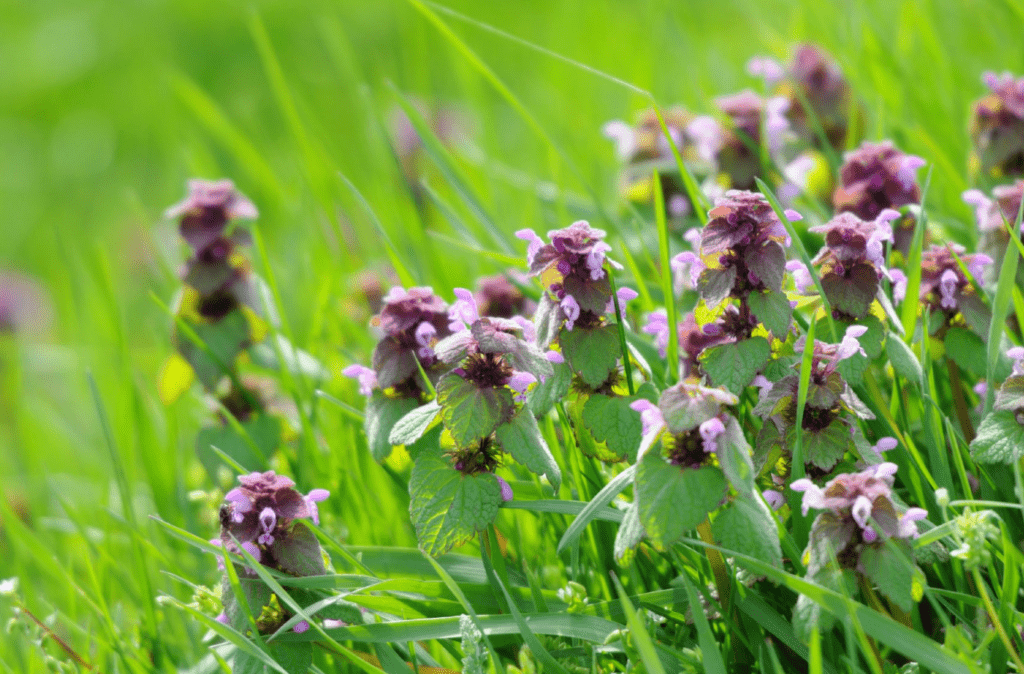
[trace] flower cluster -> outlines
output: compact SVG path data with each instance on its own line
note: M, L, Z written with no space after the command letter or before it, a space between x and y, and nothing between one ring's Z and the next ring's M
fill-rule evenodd
M796 480L790 485L793 490L803 492L802 511L805 516L811 508L827 511L818 516L813 526L812 539L816 534L827 538L841 564L849 568L856 568L860 557L859 548L864 545L881 544L886 540L916 538L919 533L915 522L928 516L923 508L910 508L901 513L892 496L893 476L897 470L896 464L884 462L857 473L841 474L829 481L822 490L809 479Z
M790 239L783 225L766 199L760 194L742 191L731 191L715 201L715 206L709 213L710 219L701 234L699 267L691 266L691 275L699 268L698 286L702 297L709 307L715 307L728 297L745 300L752 291L767 290L779 293L785 272L786 256L785 248L789 246ZM788 211L787 218L801 219L795 211Z
M832 147L843 147L848 132L852 93L849 85L837 63L823 49L811 44L802 44L796 48L788 65L784 67L772 59L764 57L757 57L748 62L747 71L753 75L763 77L768 86L774 86L776 92L788 101L786 115L793 132L808 143L819 146L821 142L810 120L810 114L815 117Z
M840 183L833 195L833 204L837 212L850 212L864 220L874 220L886 209L897 209L908 204L920 203L921 193L916 177L916 171L926 163L918 157L905 154L894 147L890 140L877 143L864 142L861 147L846 154L844 163L840 170Z
M696 117L688 127L699 156L715 166L715 171L725 178L732 189L749 190L755 187L755 178L763 175L762 146L766 146L769 153L774 156L781 153L789 131L789 123L785 115L790 103L785 97L765 99L751 91L744 91L731 95L714 100L720 111L729 121L725 126L710 116Z
M438 375L440 362L435 355L433 346L437 341L449 335L448 305L428 287L415 287L408 290L395 286L385 295L381 312L370 322L383 333L373 353L372 368L353 364L343 371L344 375L359 379L361 394L370 395L375 388L390 389L405 397L418 398L425 387L419 379L420 366L432 378Z
M802 436L805 463L824 474L834 468L848 449L852 449L855 426L851 417L873 418L872 414L857 397L838 369L841 362L859 353L865 354L858 340L868 329L863 326L850 326L846 331L842 340L837 344L815 340L811 360L811 372L802 419L802 428L796 428L799 374L788 375L776 382L762 381L762 395L753 412L766 420L758 439L758 451L765 456L769 455L771 446L776 445L791 453L797 434ZM807 348L806 337L801 337L793 347L799 353Z
M629 406L640 414L643 425L644 446L649 446L652 441L666 431L662 439L665 456L672 465L695 468L713 463L710 455L718 450L717 440L726 430L726 425L732 418L723 408L737 404L739 398L721 389L705 387L689 379L663 391L657 405L642 398Z
M975 281L980 284L985 272L985 267L993 262L991 258L982 253L966 254L964 248L956 244L934 245L922 254L922 270L920 290L920 299L937 312L944 312L948 319L961 312L970 324L974 316L984 311L984 303L957 260L959 258Z
M1011 185L1001 185L992 189L991 198L978 189L964 191L963 200L975 208L976 223L979 231L978 251L985 254L995 263L988 267L984 282L989 283L996 281L995 274L1000 267L1010 241L1010 236L1006 227L1015 228L1024 192L1024 180L1018 180Z
M625 164L621 179L623 193L630 200L639 203L649 203L653 197L653 190L651 173L654 168L659 171L664 202L669 216L677 218L691 214L693 209L677 170L675 157L672 148L664 134L656 112L650 108L639 115L636 124L632 126L621 120L614 120L604 125L603 130L604 135L615 142L618 159ZM696 161L707 158L700 156L696 142L699 137L700 125L689 128L695 117L677 106L664 112L665 125L677 150L685 160Z
M986 174L1005 175L1024 175L1024 78L1016 78L1008 72L1001 75L986 71L982 80L991 92L975 103L970 128L971 136L980 170Z
M319 525L318 503L329 497L328 490L314 489L304 496L294 489L295 482L272 471L239 476L240 485L227 493L220 511L221 537L210 542L221 545L227 550L236 553L243 549L263 565L295 575L313 575L323 573L324 565L319 546L309 529L296 520L308 519Z
M474 295L480 315L509 319L518 316L530 317L536 307L535 303L528 299L518 287L510 281L509 276L503 274L481 278L477 284L477 289ZM514 272L518 276L522 275L518 272Z
M514 392L516 401L524 401L527 387L552 374L551 362L561 362L562 356L556 351L541 352L533 343L536 337L533 323L521 317L505 318L481 316L475 295L466 289L457 288L453 291L458 298L449 311L449 328L452 334L436 344L436 355L444 364L456 368L451 372L480 388L494 388L506 386Z
M575 326L590 327L601 324L612 303L612 292L605 265L606 261L615 268L622 267L605 256L611 248L604 240L605 232L591 227L586 221L578 221L566 228L547 232L551 243L546 244L532 229L524 229L516 232L516 237L528 242L527 260L529 267L529 276L540 276L547 289L542 299L542 305L557 304L557 315L553 322L556 328L564 325L570 332ZM538 330L542 337L545 330Z
M179 233L192 250L192 255L186 263L183 275L184 282L199 294L197 310L199 315L209 320L221 319L241 304L256 305L244 262L234 255L237 246L250 244L250 236L246 230L229 227L234 219L249 219L257 217L257 211L253 204L236 190L230 180L215 181L193 180L188 183L189 194L183 201L167 210L166 217L179 219Z
M848 319L862 319L868 312L878 291L880 278L888 276L885 260L885 243L893 240L893 234L890 222L900 216L896 210L885 209L872 221L866 221L851 213L841 213L827 223L809 228L809 231L823 234L826 243L812 263L818 266L822 287L836 317Z

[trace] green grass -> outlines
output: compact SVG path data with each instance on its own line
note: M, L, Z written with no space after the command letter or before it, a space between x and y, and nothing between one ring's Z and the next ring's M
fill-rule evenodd
M868 110L868 138L889 138L934 166L927 205L933 232L971 246L976 238L971 210L959 200L967 186L967 108L982 92L982 70L1024 72L1019 48L1020 2L823 3L814 1L610 2L451 3L469 22L433 4L392 2L115 3L0 3L0 114L0 203L4 204L0 261L38 280L52 301L54 321L45 334L0 339L0 577L18 576L25 604L99 672L168 672L191 667L206 655L204 623L155 596L189 598L191 590L168 573L208 586L218 581L213 556L171 536L150 518L154 515L205 540L217 534L215 485L195 460L195 433L212 418L198 387L168 407L156 397L157 372L169 352L172 319L163 307L174 297L183 250L161 212L182 197L186 177L230 177L261 211L252 263L270 285L286 337L327 366L330 377L281 376L280 395L299 409L301 437L280 452L282 464L305 490L322 486L333 493L321 506L324 536L339 573L405 574L436 589L433 600L381 602L397 617L445 620L465 612L419 552L408 514L407 464L377 465L368 454L360 420L328 401L363 408L355 384L339 374L351 362L367 362L373 340L356 286L365 269L448 291L504 269L523 250L511 233L525 226L544 231L583 216L612 233L612 247L640 247L634 214L623 210L615 192L617 165L600 125L612 118L629 119L650 100L709 113L712 97L759 84L744 74L743 64L753 54L786 55L790 44L811 39L833 52ZM476 541L444 566L472 602L505 657L517 631L533 646L566 629L555 616L522 632L522 614L563 609L554 592L572 578L589 587L599 617L636 631L640 620L600 572L615 570L633 601L665 588L652 582L672 578L670 557L637 558L632 568L617 568L610 556L616 525L597 520L557 554L572 514L509 508L500 514L497 527L508 540L508 584L490 591ZM472 145L452 154L426 156L424 180L439 207L418 210L386 142L387 111L416 97L458 105L473 122ZM556 425L542 426L566 476L561 498L588 502L612 476L607 469L554 442ZM424 642L435 664L459 669L458 620L432 630L366 625L394 638L398 661L408 661L408 641L454 636L448 645ZM60 651L14 634L0 638L0 671L43 672L43 655ZM648 248L617 280L657 299L664 292L651 270L659 255L653 223L641 223ZM651 672L668 656L639 637L634 646ZM692 547L681 553L703 582L712 576L703 552ZM1007 628L1020 619L1012 600L992 588ZM698 625L700 645L733 631L719 622ZM687 601L661 596L649 602L675 611L685 613ZM539 484L523 482L516 497L543 499ZM936 416L934 444L957 443ZM1007 530L1020 538L1020 514L1003 512ZM888 626L858 614L872 639ZM366 652L361 634L344 634L345 647ZM960 576L945 588L970 592ZM316 661L327 672L331 655L322 650ZM507 39L488 25L540 48ZM492 618L507 601L513 613ZM11 603L0 597L0 618Z

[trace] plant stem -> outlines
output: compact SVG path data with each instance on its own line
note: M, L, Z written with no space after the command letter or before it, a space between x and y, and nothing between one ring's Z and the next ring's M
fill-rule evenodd
M972 423L970 419L969 411L964 393L959 367L951 358L947 357L946 360L949 373L950 381L957 417L964 435L965 441L969 444L975 438L975 431Z
M709 548L705 548L706 556L712 568L719 597L719 601L723 610L723 614L728 611L731 583L724 559L720 552ZM707 518L696 528L702 541L709 545L716 545L711 530L710 522Z
M982 600L992 624L1004 646L1014 662L1018 672L1024 672L1024 663L1021 659L1003 626L992 603L985 585L980 573L979 569L975 568L971 573L975 583L976 589Z

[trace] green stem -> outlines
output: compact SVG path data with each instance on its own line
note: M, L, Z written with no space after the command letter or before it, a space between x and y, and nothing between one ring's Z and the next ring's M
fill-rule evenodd
M728 610L731 587L730 577L723 557L720 552L709 547L705 549L706 556L711 566L719 596L719 601L723 610L723 614ZM697 528L700 539L710 546L714 546L715 542L711 529L710 521L706 518Z
M957 416L959 422L964 435L965 440L969 445L975 437L975 431L970 418L969 410L964 393L963 385L958 365L950 358L946 358L953 398Z
M972 573L976 588L983 602L992 624L1004 646L1014 662L1018 672L1024 672L1024 663L1021 659L1003 626L992 603L979 570L975 568Z
M605 271L608 277L611 287L618 331L624 366L625 377L630 396L635 395L635 390L632 376L632 372L629 353L625 334L624 317L620 307L615 280L606 268Z

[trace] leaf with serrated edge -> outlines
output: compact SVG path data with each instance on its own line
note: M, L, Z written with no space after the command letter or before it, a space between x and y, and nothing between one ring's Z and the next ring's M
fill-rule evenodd
M605 325L594 328L577 328L571 331L565 329L561 331L559 339L565 359L585 383L594 389L602 385L616 365L621 352L614 326Z
M672 465L656 452L648 451L639 463L636 478L636 491L640 520L655 548L664 549L701 523L710 511L715 509L725 496L727 487L724 475L718 468L706 467L695 470Z
M440 411L440 407L436 401L431 401L409 412L395 423L389 434L389 442L393 445L407 445L416 441L424 434L434 421Z
M620 457L634 458L641 439L642 425L639 414L629 407L635 398L623 398L607 396L602 394L592 394L583 406L582 419L596 441L606 443L609 449Z
M981 463L996 463L1011 464L1019 460L1024 454L1024 427L1018 422L1014 411L1006 410L996 410L985 417L978 429L976 437L970 444L970 451L975 460Z
M496 431L496 437L503 450L534 473L546 475L556 492L561 484L561 472L543 437L533 414L528 409L524 408L508 422L498 427Z
M765 292L752 292L748 298L748 303L753 314L775 337L783 339L788 331L792 317L792 308L785 294L781 292L763 291Z
M748 495L738 497L715 518L712 527L713 535L723 548L745 554L777 567L782 567L781 548L775 519L760 497Z
M752 337L740 342L712 347L703 351L700 356L701 364L715 385L725 386L729 391L738 395L750 384L754 377L769 359L771 352L769 344L763 337Z
M364 428L371 453L374 459L379 462L387 458L392 450L393 444L408 444L407 442L397 443L391 443L390 437L392 430L400 420L417 408L418 400L411 398L389 398L379 391L375 390L367 402L365 409ZM431 415L427 424L434 419Z
M480 387L456 374L450 374L442 378L437 387L437 401L441 408L441 416L445 426L458 446L465 447L493 432L497 426L511 417L514 407L511 390L506 387Z
M409 483L410 497L410 513L421 549L434 557L468 541L478 532L494 521L502 501L501 489L496 477L490 473L482 473L475 476L465 476L450 466L443 454L427 452L420 456L414 465Z

